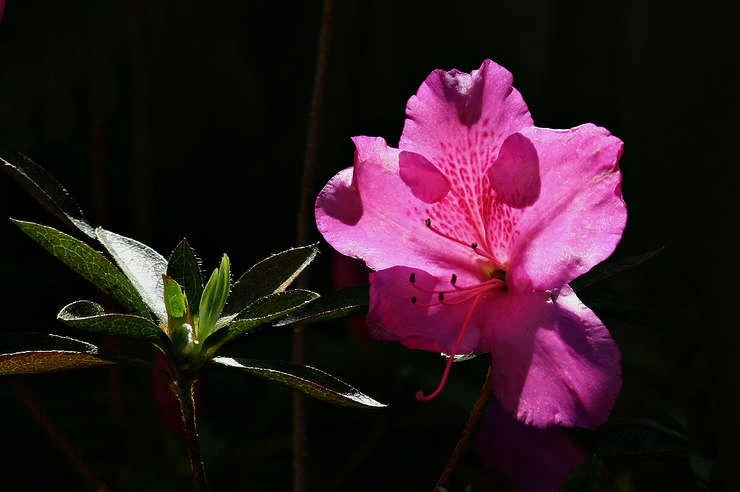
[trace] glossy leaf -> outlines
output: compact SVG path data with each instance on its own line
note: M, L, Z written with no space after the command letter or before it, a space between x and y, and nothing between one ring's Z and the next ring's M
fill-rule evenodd
M318 242L310 245L292 248L270 256L250 267L237 281L233 286L229 301L225 310L225 314L237 314L259 298L277 292L284 291L318 255Z
M275 326L283 326L298 323L307 324L328 321L354 315L366 313L369 301L369 289L367 285L350 287L337 290L323 295L314 302L298 309L274 323Z
M215 357L212 362L224 366L239 369L266 379L278 382L318 399L341 405L357 407L386 407L386 405L379 402L362 393L352 386L329 374L316 368L280 361L272 361L249 359L240 359L225 357Z
M166 274L167 266L167 260L147 245L135 240L98 227L95 231L98 239L111 255L118 266L128 278L139 293L142 299L160 322L167 322L167 316L164 299L162 274Z
M204 346L207 353L212 354L225 343L271 321L281 318L309 304L320 296L312 291L300 289L292 289L287 291L277 292L259 299L242 311L236 319L232 316L222 318L217 325L217 330L206 341Z
M67 370L82 369L109 365L114 362L98 357L98 348L89 343L69 337L55 335L29 334L4 334L3 339L3 349L0 355L0 375L16 375L63 371Z
M76 228L91 238L95 239L94 229L87 221L82 210L61 183L43 168L24 155L16 153L12 155L0 156L0 167L19 183L23 189L49 211L63 222Z
M615 259L609 259L593 268L585 274L572 281L570 284L574 291L579 292L599 282L622 272L640 265L651 259L664 250L664 247L662 247L638 255Z
M21 230L53 255L93 284L102 291L115 299L125 308L139 315L148 316L149 312L133 285L122 272L104 256L83 242L51 227L24 221L12 220Z
M99 304L85 300L74 302L66 306L58 313L57 319L74 328L86 331L146 340L163 345L168 343L168 339L162 330L149 319L134 315L120 314L107 314Z
M201 295L203 290L203 280L200 262L193 249L184 238L172 252L167 263L167 275L175 280L184 290L188 298L190 305L199 307Z

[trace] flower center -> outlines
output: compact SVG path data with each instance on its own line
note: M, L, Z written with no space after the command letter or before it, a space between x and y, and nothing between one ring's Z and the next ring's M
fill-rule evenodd
M444 388L453 363L458 353L466 332L476 309L486 293L496 290L504 292L507 290L506 277L506 271L497 265L491 254L475 242L467 243L444 233L434 228L431 223L431 219L426 219L425 223L428 228L437 234L454 242L471 248L478 254L486 258L484 269L487 279L471 285L460 285L456 273L451 274L449 288L435 289L430 289L420 285L416 281L415 273L410 274L409 281L419 292L432 299L427 302L419 302L418 296L412 296L411 301L415 306L426 308L440 306L456 306L470 302L470 306L462 323L452 350L448 356L442 376L436 389L427 396L420 390L415 394L418 401L429 401L437 397Z

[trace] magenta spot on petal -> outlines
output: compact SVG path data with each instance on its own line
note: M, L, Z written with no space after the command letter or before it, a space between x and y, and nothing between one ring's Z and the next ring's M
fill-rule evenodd
M439 201L446 196L450 189L450 183L445 175L440 172L434 165L421 155L412 152L402 151L399 155L399 169L400 177L416 197L427 203L434 203Z
M539 196L541 186L539 172L539 159L534 145L525 137L518 132L509 136L503 144L496 160L488 170L488 175L491 185L496 192L499 201L512 207L521 208L532 205Z
M358 223L363 213L363 207L361 198L356 188L350 185L344 185L334 189L332 193L324 194L324 198L322 206L328 215L348 225L354 225Z

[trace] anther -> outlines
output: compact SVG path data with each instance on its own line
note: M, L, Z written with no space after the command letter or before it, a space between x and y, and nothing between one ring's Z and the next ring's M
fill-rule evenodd
M451 279L450 281L453 286L456 285L457 280L457 276L456 274L452 274Z
M473 242L471 245L471 248L475 250L478 248L478 244L477 242Z
M409 282L413 284L414 284L416 279L415 277L415 273L411 273L409 278Z
M416 304L417 302L417 297L413 296L412 298L411 296L411 300L412 304Z
M426 220L425 218L425 223L426 227L431 228L431 220L432 219L428 218Z
M439 292L438 297L438 298L440 302L444 301L444 292Z

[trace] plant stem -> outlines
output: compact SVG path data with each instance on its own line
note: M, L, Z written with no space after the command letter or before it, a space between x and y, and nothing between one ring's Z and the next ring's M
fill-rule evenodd
M110 490L108 487L88 465L77 450L75 449L61 430L54 424L46 413L39 404L28 391L20 379L12 378L8 378L8 383L15 395L23 404L36 421L45 429L51 439L64 453L74 467L83 476L90 487L97 492L106 492Z
M474 405L461 435L447 463L432 492L437 492L442 488L447 489L451 480L453 474L463 454L467 448L468 444L477 425L484 412L492 393L490 381L490 366L485 381Z
M199 492L205 492L209 490L207 482L204 463L201 457L199 441L196 406L194 393L196 378L174 382L174 389L178 399L182 421L183 429L185 436L189 461L194 480L195 489Z
M311 100L309 112L302 173L299 210L298 212L296 237L298 246L308 242L312 218L314 195L315 167L318 143L318 133L321 109L328 71L328 60L334 4L333 0L324 0ZM293 492L305 492L307 472L305 462L306 452L306 424L305 401L302 393L294 390L292 398L293 432ZM303 326L299 324L294 326L292 336L292 363L303 364L304 357ZM298 282L298 287L305 287L309 281L305 272Z

